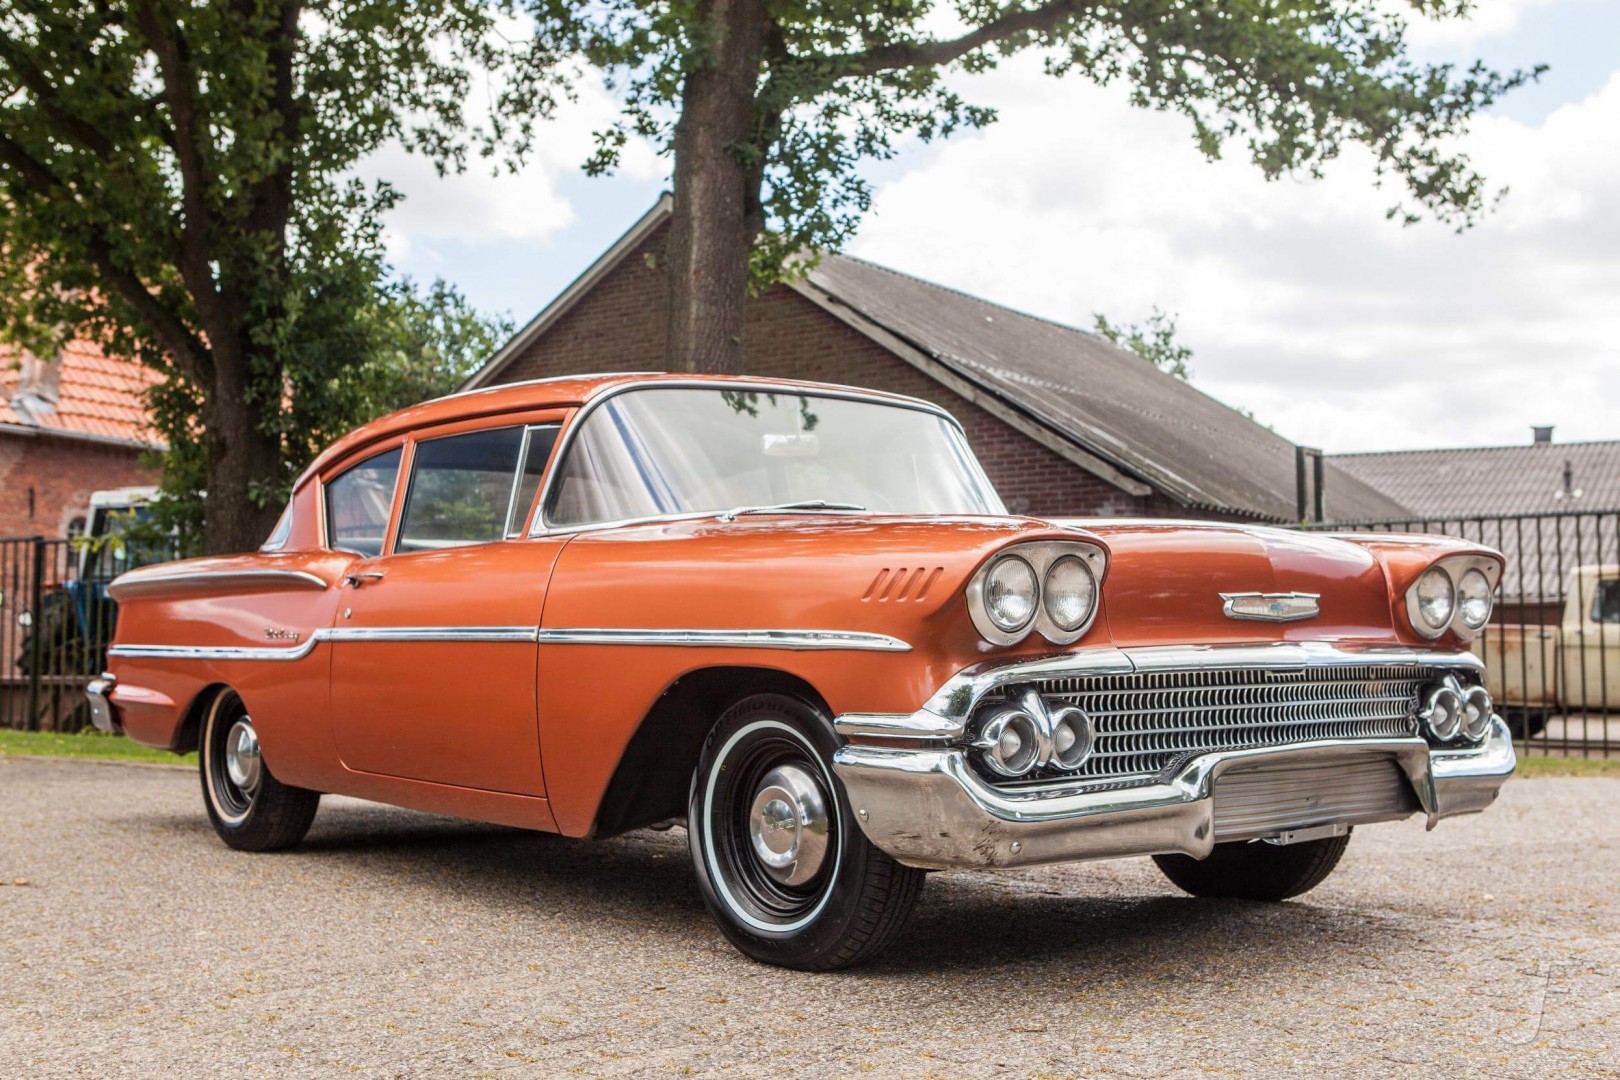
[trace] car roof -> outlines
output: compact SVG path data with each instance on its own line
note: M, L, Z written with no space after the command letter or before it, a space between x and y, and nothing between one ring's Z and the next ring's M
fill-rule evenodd
M406 432L440 424L516 412L582 406L594 398L621 387L638 384L652 386L659 384L772 387L847 394L942 412L936 405L918 399L874 390L809 381L739 376L627 372L553 377L465 391L413 405L364 424L332 444L311 463L295 485L299 487L334 462L367 445Z

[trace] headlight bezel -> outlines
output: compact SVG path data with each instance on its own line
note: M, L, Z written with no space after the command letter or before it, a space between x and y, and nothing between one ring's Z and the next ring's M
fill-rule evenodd
M1501 577L1502 566L1495 558L1479 555L1455 555L1440 558L1425 567L1412 578L1405 592L1406 619L1413 632L1428 640L1435 640L1450 632L1465 642L1473 639L1488 625L1494 612L1494 594ZM1451 592L1451 609L1447 621L1437 629L1423 617L1418 597L1419 586L1430 574L1444 574ZM1468 622L1462 617L1461 580L1475 571L1482 576L1490 590L1490 598L1483 621L1476 625Z
M1098 544L1082 540L1039 540L1014 543L997 551L983 563L970 579L966 591L966 599L971 621L982 638L993 645L1010 646L1019 644L1036 632L1053 645L1069 645L1084 636L1094 623L1099 609L1108 562L1107 551ZM986 587L991 571L1006 558L1021 558L1035 573L1036 591L1033 617L1017 630L1006 630L990 617ZM1070 556L1077 557L1090 573L1092 580L1091 604L1083 620L1071 629L1065 629L1053 619L1045 601L1045 588L1048 574L1055 564Z

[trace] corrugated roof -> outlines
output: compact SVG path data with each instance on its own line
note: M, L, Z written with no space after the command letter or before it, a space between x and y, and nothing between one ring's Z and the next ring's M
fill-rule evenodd
M807 284L930 356L957 375L1010 404L1052 432L1079 445L1184 505L1290 522L1297 516L1295 444L1193 387L1095 335L843 255L827 255L810 275ZM1410 516L1401 503L1328 463L1323 485L1329 520Z
M1340 469L1380 489L1410 508L1413 516L1432 518L1620 510L1620 441L1524 444L1515 446L1334 455L1331 460Z
M41 389L42 381L37 378L29 382L22 367L23 357L15 350L0 350L0 424L32 428L42 433L161 448L162 441L151 429L145 394L159 376L139 362L107 357L92 343L75 341L68 343L50 366L55 371L42 397L27 391Z

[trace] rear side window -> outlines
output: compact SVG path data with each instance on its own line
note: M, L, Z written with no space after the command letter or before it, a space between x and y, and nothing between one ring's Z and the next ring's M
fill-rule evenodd
M326 486L328 546L350 551L369 557L380 555L383 549L401 460L401 449L395 448L365 461L344 472Z
M557 432L555 425L500 428L424 441L417 445L397 552L412 552L492 542L516 534L527 514Z

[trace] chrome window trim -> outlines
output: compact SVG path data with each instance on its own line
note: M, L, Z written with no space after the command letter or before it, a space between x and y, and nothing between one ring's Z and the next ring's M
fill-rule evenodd
M197 646L145 644L118 644L109 648L110 657L217 660L290 661L304 658L321 642L512 642L525 643L779 649L805 651L832 650L910 652L910 644L886 635L853 631L757 629L625 629L579 628L553 629L518 626L514 627L328 627L315 630L300 644L290 647Z
M614 385L600 392L579 408L569 420L552 453L552 461L559 467L549 469L540 493L538 508L528 536L568 535L632 525L715 517L717 510L711 509L703 512L653 515L553 528L547 519L548 507L556 477L579 431L592 414L605 403L625 393L655 389L704 389L722 392L738 390L780 394L789 394L894 406L929 413L944 420L961 438L963 451L976 462L959 421L947 411L929 402L850 389L825 389L765 380L742 380L721 382L713 380L660 378ZM1002 502L980 465L974 472L976 479L985 484L984 490L998 505ZM1004 516L1006 508L1002 505L998 508Z
M259 584L275 587L322 590L329 588L329 583L317 575L306 571L267 568L263 569L203 569L163 573L144 573L138 570L124 574L108 585L108 594L115 600L121 601L148 591L159 591L166 588L185 585L238 587Z

